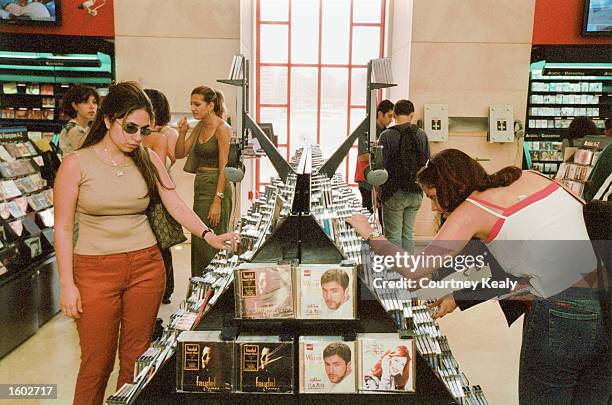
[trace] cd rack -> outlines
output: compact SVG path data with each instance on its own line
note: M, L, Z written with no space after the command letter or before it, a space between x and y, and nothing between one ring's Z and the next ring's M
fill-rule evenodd
M418 353L446 389L455 402L460 404L479 405L488 404L480 386L470 386L468 379L460 370L446 338L440 330L425 302L419 300L415 294L406 290L382 293L377 291L372 284L372 271L363 258L371 254L369 247L344 221L355 212L365 212L357 198L338 174L330 178L317 173L323 162L319 147L313 146L306 150L298 150L290 164L294 170L305 164L304 154L309 154L308 183L310 198L307 215L314 219L313 223L325 233L328 242L347 259L357 264L363 262L359 276L361 283L376 299L392 320L398 333L415 338ZM119 391L107 399L107 405L138 403L138 397L176 350L178 333L185 330L195 330L211 311L232 286L234 279L234 271L241 262L257 261L258 256L278 235L278 229L287 223L291 217L295 217L294 202L299 175L290 174L285 184L275 177L242 218L236 229L240 234L242 243L247 242L236 254L222 250L203 272L203 277L192 277L187 298L173 315L163 333L137 361L134 382L123 386ZM376 273L390 280L401 278L398 274L391 271ZM278 196L283 200L280 208Z

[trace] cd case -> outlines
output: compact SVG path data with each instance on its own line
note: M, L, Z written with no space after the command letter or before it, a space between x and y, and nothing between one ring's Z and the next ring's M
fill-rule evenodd
M360 391L407 392L415 392L415 379L416 368L415 345L414 339L400 339L396 333L367 333L358 335L359 371L358 375L359 383L358 387Z
M181 333L177 339L178 347L176 360L177 372L176 388L177 392L211 393L218 392L231 392L233 387L234 341L224 341L220 339L220 331L186 331Z
M300 372L300 378L299 387L300 393L356 393L355 358L355 341L343 341L340 336L301 336L299 340Z
M236 348L237 352L236 379L237 390L241 392L260 393L293 393L294 377L294 346L293 339L283 342L279 336L260 336L240 335L236 341Z
M355 266L327 265L307 265L301 264L296 276L297 317L301 319L356 319L356 297L357 287Z
M293 284L293 272L292 265L288 264L277 265L268 263L262 264L244 263L235 270L235 299L236 305L235 310L237 318L262 319L295 318L294 301L292 288Z

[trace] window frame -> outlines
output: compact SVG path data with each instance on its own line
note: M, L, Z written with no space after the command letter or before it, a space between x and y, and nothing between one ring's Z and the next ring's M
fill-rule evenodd
M351 111L362 109L365 115L366 104L358 105L351 104L352 92L352 83L353 69L365 69L368 65L352 64L353 50L353 34L355 27L379 27L379 57L383 57L385 50L385 37L387 0L380 0L381 11L379 22L354 22L354 15L355 0L350 0L349 29L348 60L346 64L327 64L321 63L322 58L323 4L332 0L318 0L319 5L318 16L318 46L317 51L318 63L292 63L291 44L292 1L288 0L288 12L286 21L267 21L261 19L261 1L257 0L255 7L256 60L255 67L256 92L255 97L255 108L256 122L260 122L262 108L285 108L287 117L286 128L286 143L278 144L279 149L285 149L284 155L288 161L290 157L291 145L291 69L295 67L317 68L317 88L316 103L317 107L316 142L320 145L321 135L321 69L326 68L343 68L348 70L347 85L347 93L346 127L345 138L350 134ZM261 25L287 25L287 63L279 63L261 62ZM286 87L287 91L285 103L261 103L261 67L283 67L287 69L287 82ZM261 180L261 162L258 158L255 163L255 190L259 191L269 182ZM346 160L345 181L352 186L356 186L353 180L348 178L351 172L349 165L350 160L347 154ZM378 98L380 101L382 92L378 91ZM357 142L350 150L357 149Z

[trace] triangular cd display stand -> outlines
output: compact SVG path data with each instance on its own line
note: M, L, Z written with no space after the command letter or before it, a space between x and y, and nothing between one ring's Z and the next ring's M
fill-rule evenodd
M345 404L349 405L368 404L452 404L456 402L440 378L436 375L423 357L416 352L416 392L401 394L395 393L307 394L303 393L283 394L252 393L209 394L175 393L176 374L175 361L171 360L159 372L143 391L135 403L142 404L233 404L238 403L277 404ZM385 310L377 298L372 295L366 284L359 281L360 288L357 295L358 319L348 320L260 319L239 319L235 317L235 305L234 286L229 286L199 324L195 330L222 330L225 336L234 336L238 333L258 335L311 336L332 335L348 337L350 341L359 333L396 333L398 329L394 321ZM279 219L273 232L255 253L251 261L257 263L276 263L282 260L297 260L304 264L328 264L339 263L346 258L326 233L310 211L310 168L298 174L291 214ZM294 382L297 390L299 378L299 360L297 340L294 349ZM310 156L310 151L305 153Z

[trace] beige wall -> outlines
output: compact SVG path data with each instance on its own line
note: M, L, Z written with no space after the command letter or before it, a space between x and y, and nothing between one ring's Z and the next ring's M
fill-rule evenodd
M391 8L412 16L409 51L402 51L406 47L396 46L392 48L399 57L409 58L409 69L404 75L395 73L395 79L399 82L398 91L392 94L398 98L408 97L415 104L417 120L422 118L424 104L435 103L449 104L449 117L480 117L484 120L488 115L488 109L491 104L509 104L513 106L515 119L525 119L531 46L535 0L419 0L394 0L395 5ZM491 144L486 141L486 130L462 128L461 123L450 131L448 143L432 143L432 153L447 148L459 148L474 157L491 160L482 164L489 170L496 170L510 164L520 164L521 155L518 142L511 144ZM431 235L431 214L429 201L425 201L417 218L416 231L419 236ZM398 92L408 88L408 93L400 96ZM393 27L393 32L400 32L403 28ZM394 62L394 66L403 64L406 60Z
M387 18L387 37L385 55L391 58L392 70L392 75L397 86L387 89L385 96L394 101L397 100L407 98L410 93L409 89L411 45L412 43L412 20L413 0L389 0L388 5L390 6Z
M129 0L115 3L116 58L117 80L137 80L144 86L158 89L166 94L175 113L184 113L189 111L189 91L198 85L205 84L220 88L226 94L228 107L234 107L235 92L231 87L216 83L217 79L226 79L233 55L239 51L240 33L240 0L185 0L177 1L151 0Z
M178 1L156 0L115 1L116 62L117 80L136 80L144 87L159 89L168 97L174 119L185 114L189 116L189 93L196 86L206 84L224 92L229 113L233 119L235 112L235 89L215 81L227 78L233 55L239 52L241 27L240 20L240 0L182 0ZM174 165L172 172L177 184L178 192L190 206L193 201L193 175L186 173L182 170L184 159Z

